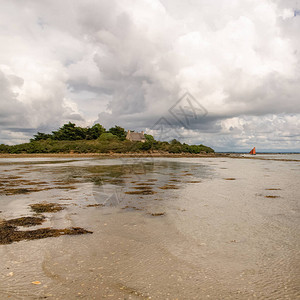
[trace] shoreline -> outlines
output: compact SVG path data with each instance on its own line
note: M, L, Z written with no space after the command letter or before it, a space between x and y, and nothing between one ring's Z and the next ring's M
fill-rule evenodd
M18 154L0 153L0 158L21 158L42 157L40 158L47 157L67 157L65 158L90 157L108 158L131 157L184 157L207 157L211 158L216 157L232 157L232 154L218 153L211 153L203 154L205 153L195 154L181 153L177 154L169 153L24 153Z
M242 156L242 154L236 153L202 153L198 154L182 153L178 154L172 153L26 153L16 154L0 153L0 159L3 158L105 158L109 159L124 158L141 158L145 157L162 158L226 158L239 159L262 160L281 161L288 162L286 161L295 162L300 162L296 159L279 159L259 157L254 156L252 157Z

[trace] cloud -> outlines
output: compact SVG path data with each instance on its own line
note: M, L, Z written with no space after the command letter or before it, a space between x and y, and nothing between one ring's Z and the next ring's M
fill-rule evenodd
M202 142L221 150L248 149L253 143L264 149L278 149L276 140L280 140L282 149L300 149L298 136L300 107L299 101L300 89L299 53L300 41L298 32L300 17L297 12L300 8L296 1L224 0L211 1L193 0L188 2L164 0L121 1L22 1L12 0L3 4L0 14L0 41L3 46L0 56L0 109L0 140L11 143L26 140L34 130L50 131L70 120L82 125L91 125L95 121L108 127L118 124L128 129L142 130L146 128L150 130L160 117L165 117L180 131L182 140L192 142ZM209 115L191 122L190 126L184 128L169 114L169 108L188 90L207 110ZM28 135L20 130L24 127L28 129ZM20 136L9 138L9 132ZM261 128L270 129L262 133Z

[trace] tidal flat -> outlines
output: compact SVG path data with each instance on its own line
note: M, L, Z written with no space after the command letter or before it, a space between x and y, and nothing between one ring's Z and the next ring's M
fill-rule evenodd
M300 157L294 154L292 160L280 157L264 159L264 157L242 159L226 157L170 158L149 157L123 158L75 157L71 158L49 157L26 157L0 158L0 299L191 299L296 299L300 297L300 196L299 192L300 174Z

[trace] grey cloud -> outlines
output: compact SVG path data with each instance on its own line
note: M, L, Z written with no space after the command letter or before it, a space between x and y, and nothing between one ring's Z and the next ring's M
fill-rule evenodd
M247 147L257 139L267 143L283 136L287 148L299 147L296 121L300 112L299 98L300 90L299 53L300 41L298 32L300 17L293 13L300 9L296 1L241 1L221 0L208 2L203 0L186 2L163 0L129 2L105 1L27 1L21 2L12 0L3 4L0 32L1 42L4 46L0 58L0 66L4 66L0 83L5 86L0 93L0 121L5 132L0 139L7 141L11 127L51 130L70 120L87 126L98 121L107 127L118 124L126 128L140 130L152 127L159 118L166 117L182 132L182 138L190 141L208 143L223 149L231 145L238 149ZM185 129L170 116L169 109L187 89L209 111L206 117L191 121ZM17 137L18 141L29 136L28 132ZM271 121L267 115L282 116ZM262 134L263 127L269 130ZM289 115L294 115L292 123Z

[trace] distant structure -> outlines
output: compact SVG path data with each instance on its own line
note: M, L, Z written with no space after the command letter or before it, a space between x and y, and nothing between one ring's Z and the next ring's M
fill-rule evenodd
M144 133L144 131L140 132L133 132L129 130L128 131L126 137L127 140L139 142L145 142L146 140Z
M256 148L254 147L249 153L249 154L256 155Z

